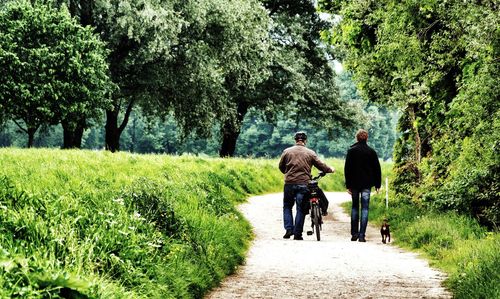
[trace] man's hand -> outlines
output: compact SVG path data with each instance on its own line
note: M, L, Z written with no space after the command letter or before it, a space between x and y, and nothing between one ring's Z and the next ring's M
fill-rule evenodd
M347 193L351 195L352 195L352 193L351 189L347 189Z
M377 194L379 193L380 189L381 188L377 188L375 189Z

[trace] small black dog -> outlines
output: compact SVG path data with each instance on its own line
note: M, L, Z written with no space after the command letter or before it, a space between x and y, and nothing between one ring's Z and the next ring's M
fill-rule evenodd
M380 231L382 238L382 243L390 242L391 237L390 234L390 226L387 219L384 219L384 221L381 227Z

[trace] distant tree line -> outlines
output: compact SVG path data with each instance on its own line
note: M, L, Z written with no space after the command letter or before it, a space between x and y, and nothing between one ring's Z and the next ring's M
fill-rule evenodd
M233 156L245 118L250 111L257 111L268 122L275 124L279 118L302 120L316 127L324 128L330 135L340 128L351 129L360 124L359 112L340 98L331 61L336 56L332 49L321 42L321 32L330 28L331 23L321 19L312 1L236 0L111 0L107 1L85 0L0 0L0 121L9 127L12 123L28 136L26 146L37 145L36 132L44 133L55 125L62 126L62 148L81 148L90 136L101 143L100 148L116 151L124 148L122 135L130 131L130 121L174 119L177 130L164 133L167 137L178 132L183 140L190 136L216 138L219 156ZM104 138L98 133L104 129Z
M331 133L305 121L298 122L283 115L277 117L277 121L273 123L266 121L265 116L258 110L252 108L243 121L241 131L236 146L235 156L250 157L276 157L281 155L283 149L293 144L293 133L299 130L306 131L309 137L309 146L322 156L343 158L350 145L354 143L355 129L346 130L340 127ZM214 125L212 137L202 138L195 135L183 136L182 132L174 117L148 119L140 110L136 110L130 114L129 124L122 134L120 142L122 150L138 153L192 154L214 156L219 155L220 138L217 134L220 128ZM392 158L393 145L397 137L395 129L398 115L395 111L389 111L385 108L370 105L361 100L351 79L349 74L345 72L340 75L337 80L342 100L348 101L362 111L360 115L360 126L369 129L370 137L369 144L375 148L381 159L387 160ZM34 147L61 147L63 130L60 125L42 128L34 138ZM0 129L0 147L11 146L24 147L26 136L14 123L9 122ZM97 123L84 132L81 147L87 149L103 149L103 143L105 136L104 128Z
M348 1L344 0L319 0L321 9L340 16L340 22L329 31L323 32L323 37L335 46L346 68L351 71L363 97L368 100L397 107L402 113L398 124L401 134L396 143L394 156L396 168L395 186L399 197L418 205L447 210L453 210L472 215L483 223L496 228L500 225L500 26L500 9L498 1L445 1L427 0L423 1L365 0Z

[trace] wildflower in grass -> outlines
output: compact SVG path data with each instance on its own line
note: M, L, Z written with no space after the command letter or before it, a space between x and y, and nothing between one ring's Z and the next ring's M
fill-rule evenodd
M152 243L153 242L148 242L147 245L151 247L158 248L159 248L163 245Z
M139 212L135 211L133 215L133 218L137 219L135 220L143 221L146 219L144 218L143 218Z
M2 269L6 272L10 272L11 270L16 268L17 266L15 262L11 260L3 260L1 261L0 262L0 269Z
M117 198L112 200L114 201L114 202L120 205L124 206L124 202L123 198Z
M111 259L112 259L121 263L123 263L125 262L113 253L110 254Z
M64 238L56 238L52 240L54 242L60 244L58 245L63 245L64 241L65 241Z
M111 226L113 226L117 224L117 222L113 220L105 220L105 222L109 224Z
M10 252L8 251L0 245L0 255L3 256L9 256L10 254Z

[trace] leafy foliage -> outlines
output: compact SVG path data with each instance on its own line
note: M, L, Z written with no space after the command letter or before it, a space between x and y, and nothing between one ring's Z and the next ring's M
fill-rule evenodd
M169 75L169 80L165 85L166 100L169 100L177 121L185 136L194 131L201 136L207 136L211 134L211 128L217 123L223 121L235 113L234 100L239 96L242 90L252 89L269 75L266 68L269 63L269 39L267 31L269 24L269 19L266 13L257 1L251 0L225 1L217 0L205 0L201 1L179 1L176 7L185 22L179 35L179 42L174 49L174 58L165 70Z
M22 120L26 126L20 128L31 136L27 145L33 146L33 136L40 126L65 122L70 126L74 126L77 119L97 117L101 108L109 107L110 103L107 94L113 87L108 77L108 68L105 58L107 54L103 44L91 29L79 26L64 9L58 10L38 2L32 5L29 1L8 2L0 11L0 107L3 114L16 121Z
M395 180L400 194L418 201L422 198L432 206L444 209L451 209L477 216L483 223L492 227L498 225L497 213L499 197L496 173L499 164L497 140L500 136L496 129L499 109L500 88L497 84L500 72L499 51L499 6L495 1L474 2L470 1L326 1L320 1L324 8L341 15L342 21L329 32L325 32L324 37L340 49L347 68L352 70L363 97L375 102L397 105L403 112L398 126L402 134L395 149L396 170L398 174Z
M135 104L158 103L161 91L161 87L168 78L165 77L165 69L167 64L172 58L172 49L176 44L183 21L174 10L172 1L149 0L129 1L85 1L71 0L67 1L53 0L59 3L67 3L72 15L78 18L81 24L92 26L106 43L109 50L108 61L112 80L119 88L112 94L113 106L106 111L106 135L105 144L106 148L112 151L119 150L119 138L127 124L131 112ZM119 120L120 113L124 114Z

